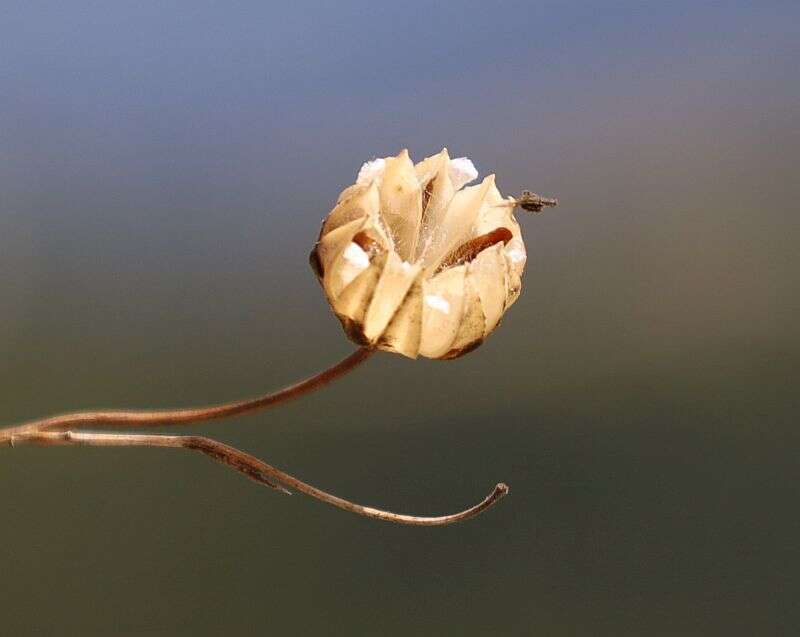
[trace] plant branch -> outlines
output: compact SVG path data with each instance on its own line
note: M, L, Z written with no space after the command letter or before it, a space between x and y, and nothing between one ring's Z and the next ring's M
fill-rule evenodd
M306 379L276 391L255 398L213 406L186 409L141 411L87 411L64 414L27 422L0 430L0 445L7 443L11 435L45 431L62 431L68 429L82 429L90 427L149 427L178 425L228 417L248 413L277 405L288 401L321 388L356 367L370 357L373 351L367 348L361 348L332 366Z
M316 390L350 371L370 357L373 351L367 348L361 348L331 367L304 380L274 392L251 399L213 406L185 409L145 411L85 411L54 416L0 429L0 445L71 446L179 448L198 452L240 473L254 481L289 495L288 487L336 507L362 516L401 524L431 526L451 524L477 515L490 507L508 493L508 487L501 483L481 502L463 511L449 515L430 517L407 515L364 506L323 491L296 478L238 449L207 437L188 435L169 435L87 432L75 431L89 427L148 427L178 425L244 414L276 405Z
M22 444L42 446L148 447L179 448L197 451L241 473L252 480L289 494L281 485L285 485L328 504L362 516L402 524L424 526L438 526L451 524L476 516L492 506L508 493L508 487L500 482L483 501L463 511L449 515L430 517L401 514L361 505L323 491L296 478L240 450L207 437L187 436L104 433L63 431L59 432L36 431L10 434L6 443L13 447Z

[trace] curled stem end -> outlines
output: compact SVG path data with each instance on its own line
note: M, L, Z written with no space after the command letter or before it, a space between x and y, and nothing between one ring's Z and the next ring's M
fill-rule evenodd
M555 198L544 197L530 191L526 190L522 192L519 198L513 199L513 204L520 207L524 210L537 214L542 212L545 207L554 207L558 205L558 200Z

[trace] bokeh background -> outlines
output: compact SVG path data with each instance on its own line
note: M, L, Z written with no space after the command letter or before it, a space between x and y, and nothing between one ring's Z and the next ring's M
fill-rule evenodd
M418 514L439 514L466 507L503 479L513 491L494 511L461 525L435 529L397 527L352 516L301 496L283 498L193 454L162 450L0 449L0 622L7 635L794 635L800 631L800 390L799 264L800 6L795 2L87 2L4 2L0 5L0 421L6 423L78 408L184 406L241 398L290 382L339 359L352 349L329 311L305 260L323 217L364 160L408 147L417 159L447 146L454 156L468 155L509 194L528 188L561 198L560 208L523 221L530 255L523 296L484 347L456 362L411 361L383 354L325 391L270 412L192 429L237 445L319 486L360 502Z

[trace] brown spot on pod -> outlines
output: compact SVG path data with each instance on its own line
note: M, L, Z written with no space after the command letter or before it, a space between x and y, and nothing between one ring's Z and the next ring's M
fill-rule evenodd
M312 269L318 279L322 279L324 275L323 269L318 253L316 244L315 246L311 251L309 255L309 262Z
M463 347L450 350L445 355L441 357L444 360L453 360L469 353L473 351L482 345L485 339L478 339Z
M360 231L353 236L352 242L358 245L368 256L371 259L387 249L383 246L380 242L365 231Z
M428 205L432 195L434 186L435 177L429 181L424 190L422 195L423 224L425 221L425 212L427 211Z
M467 263L475 259L479 253L483 250L501 242L505 244L512 239L513 235L511 231L504 227L499 227L492 231L483 235L474 238L466 242L455 249L445 256L438 268L437 272L447 268Z

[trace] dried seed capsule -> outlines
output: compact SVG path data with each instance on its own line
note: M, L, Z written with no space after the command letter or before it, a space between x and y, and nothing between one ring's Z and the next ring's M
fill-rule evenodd
M502 198L491 174L478 185L465 186L478 176L471 161L465 158L450 160L447 149L414 165L405 149L395 157L379 159L363 164L355 184L345 189L325 221L310 260L332 307L350 338L359 344L396 352L409 357L455 358L474 349L494 330L503 314L518 297L527 253L513 211L519 200Z

